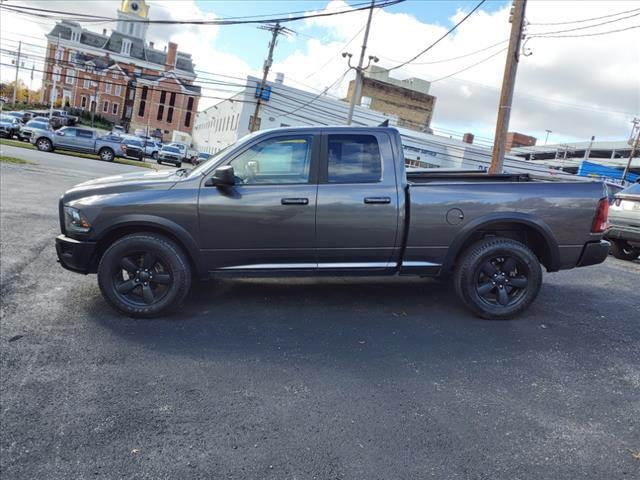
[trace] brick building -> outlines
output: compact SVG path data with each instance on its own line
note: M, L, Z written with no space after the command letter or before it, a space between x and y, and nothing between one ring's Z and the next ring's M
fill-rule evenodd
M398 126L420 131L431 132L430 126L435 106L436 98L428 93L430 85L427 81L417 78L412 78L401 80L390 77L388 71L379 67L371 66L365 72L363 80L361 105L376 111L396 116L398 120ZM355 86L355 81L350 81L346 101L351 101Z
M537 141L536 137L529 136L521 133L515 132L508 132L506 138L506 145L505 147L507 152L511 150L512 148L521 147L535 146Z
M123 0L118 13L118 23L116 29L109 34L105 30L100 34L82 28L78 23L64 20L58 23L47 36L48 41L42 95L42 101L94 112L132 131L139 129L156 134L166 140L170 139L174 131L191 133L201 91L200 87L193 84L196 78L191 55L178 50L178 45L171 42L162 50L155 49L153 42L146 42L147 22L149 9L144 0Z

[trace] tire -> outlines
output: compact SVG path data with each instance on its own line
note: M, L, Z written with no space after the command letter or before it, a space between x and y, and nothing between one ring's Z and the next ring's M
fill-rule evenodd
M175 165L177 168L181 168L182 164L182 162L176 162Z
M610 251L613 256L618 259L632 261L636 259L640 254L640 250L635 248L631 247L627 242L618 240L610 240L611 242Z
M152 156L151 154L152 159L157 160L159 155L158 156L158 152L152 152Z
M466 306L480 317L486 319L509 319L528 308L538 295L541 286L542 272L540 264L535 254L525 245L517 241L501 237L493 237L478 241L467 249L458 260L453 279L456 293Z
M106 250L100 261L98 268L98 284L104 297L114 308L131 317L148 318L163 315L176 308L183 302L189 291L191 284L191 269L189 261L182 248L166 237L155 233L139 233L125 236L114 243Z
M39 138L36 142L36 146L38 150L42 151L49 152L53 151L53 146L52 141L46 138Z
M111 149L107 147L104 147L99 150L98 154L100 158L102 161L111 162L115 159L115 154L112 149Z

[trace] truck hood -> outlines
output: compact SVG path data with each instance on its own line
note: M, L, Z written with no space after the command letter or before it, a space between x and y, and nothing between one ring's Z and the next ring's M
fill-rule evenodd
M174 169L167 171L136 172L105 177L100 178L81 183L73 187L64 194L64 198L65 202L71 201L80 198L97 195L104 195L141 190L167 190L173 187L180 177Z

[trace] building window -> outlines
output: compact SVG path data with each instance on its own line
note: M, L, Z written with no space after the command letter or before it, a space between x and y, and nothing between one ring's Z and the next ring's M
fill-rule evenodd
M170 100L169 104L171 105L169 106L174 106L175 104L176 97L176 93L175 92L171 92Z
M121 49L121 53L124 55L130 55L131 43L132 42L128 39L123 39L122 42ZM129 24L130 27L132 27L132 24Z
M143 86L141 95L141 99L139 107L138 116L143 117L145 112L146 100L148 92L148 88L147 86Z
M119 72L113 72L112 74L112 78L115 79L117 79L121 76L117 73Z
M75 82L75 70L73 69L67 69L66 73L65 82L66 84L73 85Z
M60 77L61 69L61 68L57 66L54 66L52 72L52 77L54 81L60 81L61 75Z
M173 107L169 107L167 113L167 122L170 123L172 122L173 118L174 109Z
M190 128L192 113L188 111L185 115L185 119L184 126L188 128L189 126Z
M109 82L105 82L105 93L110 94L111 92L111 83Z
M103 112L107 113L109 110L109 101L104 101L103 106Z
M83 82L83 88L87 89L90 88L90 80L89 78L85 78Z
M135 91L133 88L129 90L129 100L133 100L135 96Z
M71 41L74 42L80 42L81 35L81 31L79 30L75 30L74 28L71 33Z
M192 109L193 111L194 98L189 96L187 106L187 110L191 111Z
M112 114L117 116L119 108L119 104L115 102L112 105Z
M81 108L83 108L83 109L87 107L87 97L83 95L82 97L81 95Z
M160 100L160 104L164 104L166 100L166 91L162 90L161 93Z
M367 96L362 96L361 101L361 106L365 107L366 108L370 108L371 106L372 98Z
M60 61L63 59L64 53L64 49L59 47L58 47L55 53L55 59L56 61Z
M157 120L161 120L163 119L164 109L164 104L163 106L162 104L158 106L157 115Z
M122 89L121 85L117 84L119 85L115 85L114 94L117 96L121 96L121 89Z

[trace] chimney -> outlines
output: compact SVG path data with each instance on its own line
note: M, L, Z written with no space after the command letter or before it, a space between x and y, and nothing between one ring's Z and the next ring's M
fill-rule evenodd
M474 139L474 135L471 133L465 133L463 136L463 137L462 141L469 144L473 144Z
M152 50L154 47L154 42L152 41L149 42L149 46Z
M105 28L104 27L102 33L105 37L107 34L107 29Z
M166 57L165 66L165 70L170 70L175 67L176 63L177 49L177 44L169 41L168 46L168 51Z
M282 85L284 81L284 73L282 72L277 72L276 75L275 82Z

